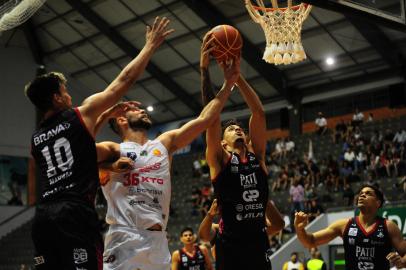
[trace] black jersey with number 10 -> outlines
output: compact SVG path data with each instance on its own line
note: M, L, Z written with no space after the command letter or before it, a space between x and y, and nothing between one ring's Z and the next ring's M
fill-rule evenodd
M43 121L34 133L32 137L32 154L35 160L41 176L40 183L40 192L41 196L39 199L41 203L56 201L69 201L83 203L83 202L89 205L93 204L99 181L97 163L97 156L95 142L84 124L79 111L77 108L62 111Z

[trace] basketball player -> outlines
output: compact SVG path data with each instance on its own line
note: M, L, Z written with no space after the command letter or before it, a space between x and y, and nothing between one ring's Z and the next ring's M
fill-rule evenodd
M210 242L212 249L212 255L215 260L215 243L219 230L219 224L213 222L214 218L218 215L217 199L214 199L210 208L205 217L201 223L199 227L198 235L201 240L206 242ZM279 215L278 223L281 219L284 226L284 222L279 212L271 201L268 202L266 213L266 229L268 236L272 236L281 230L279 224L273 224L270 220L272 216Z
M67 90L65 77L60 73L52 72L38 77L26 86L25 93L30 100L44 115L44 119L32 136L32 154L40 171L41 177L39 184L40 188L40 196L32 228L32 235L36 251L35 262L37 269L101 269L101 263L103 248L101 236L98 231L98 225L97 215L94 208L94 199L99 182L96 149L94 139L96 134L95 123L100 114L113 105L123 96L135 81L140 77L154 52L172 31L167 29L169 20L165 18L161 19L157 17L152 27L147 28L145 45L137 57L130 62L104 91L97 93L86 99L82 105L76 108L72 108L71 98Z
M262 105L257 95L241 75L236 84L251 111L251 116L249 126L249 135L247 136L241 126L236 122L230 121L224 128L223 136L221 132L220 117L206 130L206 158L209 165L212 182L214 187L221 218L219 232L216 242L216 270L233 269L271 269L271 264L269 260L270 247L266 230L265 214L268 198L267 169L265 163L266 130L265 115ZM203 102L210 100L212 94L208 69L208 61L201 61L202 93ZM278 214L270 218L279 229L283 229L283 221ZM211 39L210 31L204 39Z
M182 230L180 235L180 239L184 246L180 249L173 252L172 257L172 270L211 270L213 269L210 258L209 253L207 249L204 245L199 245L195 244L196 238L192 229L188 227Z
M97 145L100 160L114 160L120 157L133 159L132 171L124 173L111 173L110 180L102 186L108 205L106 220L110 227L105 240L104 269L128 269L157 270L170 268L170 256L165 232L168 220L171 189L170 168L173 152L189 144L201 133L205 130L220 113L239 75L239 62L235 61L223 69L225 80L222 88L214 99L204 107L199 117L190 121L181 127L164 133L152 140L148 140L147 133L152 123L144 109L136 108L128 111L125 115L109 120L113 130L122 137L123 143L103 142ZM211 49L206 45L201 54L202 59L207 58Z
M342 219L335 222L324 229L314 233L310 233L306 232L305 227L308 223L308 215L302 212L296 213L294 223L298 238L305 247L309 248L318 246L327 243L335 238L339 236L343 238L344 244L346 266L346 270L390 270L390 263L399 268L406 267L406 242L403 238L398 226L393 222L377 216L378 209L382 206L384 199L382 192L374 186L370 185L364 185L360 190L357 205L360 211L360 215L349 219Z

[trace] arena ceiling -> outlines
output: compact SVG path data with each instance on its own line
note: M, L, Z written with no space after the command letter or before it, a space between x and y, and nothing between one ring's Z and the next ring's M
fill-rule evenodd
M372 89L383 86L374 82L389 80L395 76L404 76L402 69L406 52L406 30L400 28L396 30L373 22L318 7L314 7L309 17L304 23L302 34L303 45L307 54L307 60L298 64L276 66L268 64L261 60L265 45L265 37L261 27L253 22L249 16L242 0L49 0L24 26L24 32L38 63L55 62L88 89L79 89L79 91L99 90L104 88L118 73L141 49L145 40L145 26L153 21L156 16L165 16L170 18L172 27L176 30L155 54L144 75L128 93L126 99L142 101L144 105L153 105L155 109L152 115L156 122L163 123L196 115L201 109L200 97L199 52L202 38L207 31L218 24L231 24L240 30L244 40L243 56L241 71L260 96L264 104L281 101L291 102L294 95L298 94L305 100L312 96L350 87L354 91L367 88ZM233 94L226 106L227 111L245 108L241 95ZM213 61L211 68L211 78L218 88L222 82L222 74ZM330 56L335 58L335 64L330 66L325 63L325 59ZM12 39L13 31L4 32L2 39ZM385 1L390 8L392 1ZM317 5L319 1L309 1Z

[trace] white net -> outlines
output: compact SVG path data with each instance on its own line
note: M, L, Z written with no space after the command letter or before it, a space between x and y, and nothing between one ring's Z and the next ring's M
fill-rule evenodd
M266 39L266 47L263 58L266 62L275 64L276 65L297 63L307 58L301 42L301 35L302 25L304 21L308 16L311 10L312 6L308 4L302 3L296 6L292 6L292 0L288 0L288 6L285 8L279 8L276 0L271 0L273 8L266 8L262 0L253 0L258 3L254 6L250 0L245 0L245 3L247 10L254 22L260 24L264 31Z
M0 7L0 32L8 30L13 28L23 23L31 17L47 0L10 0L3 3Z

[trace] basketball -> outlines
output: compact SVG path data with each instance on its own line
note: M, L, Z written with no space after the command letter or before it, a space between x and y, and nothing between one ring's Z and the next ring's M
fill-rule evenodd
M239 58L241 54L242 43L242 39L239 31L235 28L229 25L218 25L212 29L212 35L217 46L211 53L214 58L219 62L223 62L233 57L235 58Z

